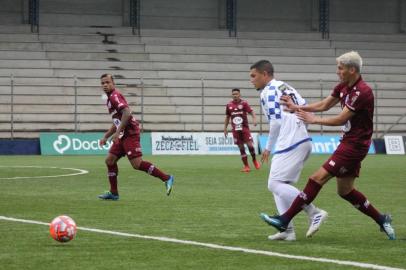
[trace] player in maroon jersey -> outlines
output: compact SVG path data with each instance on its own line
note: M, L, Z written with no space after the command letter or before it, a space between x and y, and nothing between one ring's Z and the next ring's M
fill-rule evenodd
M228 133L227 128L231 118L232 132L235 144L239 147L240 152L242 161L244 165L243 169L241 169L241 172L250 172L250 168L249 166L244 144L247 144L250 155L251 153L253 163L256 169L260 169L260 163L256 159L255 150L253 144L253 140L250 131L248 121L247 114L251 114L253 121L253 125L256 126L256 117L255 113L249 105L247 101L241 99L240 90L236 88L232 90L232 96L233 100L229 102L226 106L226 115L224 125L224 134L227 138Z
M366 157L370 146L373 129L374 98L372 90L363 80L360 73L363 61L357 52L352 51L337 57L337 72L340 82L334 89L331 95L321 101L307 105L297 106L287 96L283 97L285 107L291 111L295 111L298 117L306 123L333 126L343 125L341 143L330 158L314 173L310 177L304 189L293 202L289 209L280 216L270 216L262 213L261 216L267 223L280 231L284 231L286 226L293 217L302 210L303 205L311 203L315 198L324 184L335 176L337 180L337 192L341 197L349 202L360 211L374 220L392 241L395 237L395 232L391 224L391 215L382 214L372 205L362 193L355 189L354 182L359 175L362 160ZM342 110L337 116L322 118L308 112L319 112L328 110L340 102Z
M115 83L111 74L103 74L100 79L103 90L107 96L107 105L109 113L112 116L113 124L100 141L100 145L104 145L110 137L113 143L105 161L108 171L108 177L110 184L110 190L98 196L100 199L109 200L118 200L119 196L117 184L118 169L117 162L121 157L126 156L134 169L143 171L162 180L165 184L166 188L166 194L170 195L173 185L174 177L163 172L149 162L142 160L142 154L140 140L140 131L138 121L131 115L132 113L125 98L115 87Z

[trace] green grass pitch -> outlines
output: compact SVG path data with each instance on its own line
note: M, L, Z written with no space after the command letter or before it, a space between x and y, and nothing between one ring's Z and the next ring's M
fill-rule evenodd
M0 178L10 177L55 175L67 172L56 169L38 168L17 168L12 166L32 166L77 168L88 170L89 174L52 178L0 179L0 216L48 222L58 215L65 214L71 216L79 226L135 234L158 236L296 255L366 263L406 269L406 156L371 155L364 160L360 178L356 181L356 185L380 211L392 214L398 239L390 242L372 220L360 213L335 193L335 179L331 180L323 189L314 203L329 212L329 219L312 239L306 239L307 219L302 213L296 217L295 223L298 240L294 242L269 242L266 237L276 231L259 219L259 212L276 213L272 194L267 190L268 166L249 173L240 173L241 162L238 156L145 156L144 160L149 160L163 170L175 175L174 192L167 198L163 183L147 174L133 170L125 158L119 161L119 178L120 200L115 202L98 200L97 195L108 189L103 156L77 156L61 157L39 156L0 156ZM0 220L0 269L208 269L362 269L357 267L260 255L144 239L102 234L79 230L75 239L69 243L61 244L50 238L47 226ZM305 167L297 187L302 188L307 178L328 156L311 156Z

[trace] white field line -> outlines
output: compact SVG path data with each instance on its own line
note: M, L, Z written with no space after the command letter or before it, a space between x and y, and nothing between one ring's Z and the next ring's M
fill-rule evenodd
M86 170L74 168L63 168L57 167L37 166L0 166L1 169L1 167L14 168L48 168L53 169L68 170L75 171L75 173L67 174L56 175L40 176L36 176L8 177L0 177L0 180L9 179L24 179L43 178L53 178L62 177L79 175L83 174L87 174L89 172Z
M274 252L262 250L258 250L240 247L227 246L209 243L200 242L164 237L152 236L136 234L118 232L114 231L90 228L82 227L76 227L80 230L99 233L120 236L152 240L188 245L190 245L215 249L240 252L275 257L307 261L327 263L348 266L352 266L361 268L383 270L406 270L402 268L397 268L366 263L362 263L353 261L348 261L314 257L293 255ZM0 216L0 220L3 220L16 222L34 224L45 225L49 226L49 223L31 220L20 219L2 216Z

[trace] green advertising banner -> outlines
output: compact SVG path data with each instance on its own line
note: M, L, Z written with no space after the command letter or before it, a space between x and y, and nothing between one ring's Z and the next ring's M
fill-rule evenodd
M108 151L112 144L109 140L104 146L99 146L99 140L103 137L104 133L63 133L65 134L57 133L40 133L40 140L41 154L44 155L106 155ZM150 133L143 133L141 136L141 145L143 154L151 154L151 138Z

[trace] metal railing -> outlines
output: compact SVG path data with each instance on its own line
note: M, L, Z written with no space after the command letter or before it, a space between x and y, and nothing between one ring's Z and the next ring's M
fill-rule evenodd
M0 95L0 106L7 109L0 110L0 137L14 138L35 136L35 133L46 131L81 132L106 130L111 121L107 112L105 101L100 98L102 92L96 78L90 83L75 76L71 78L65 78L64 83L52 85L35 84L11 75L8 85L3 85L1 89L9 87L9 91L1 90ZM179 94L176 88L170 88L157 85L147 85L142 78L133 84L120 84L118 79L117 86L123 93L140 123L144 131L214 131L219 132L223 130L225 106L231 99L231 88L215 89L208 87L204 78L200 79L192 89ZM392 99L385 97L385 90L379 88L379 83L373 83L376 100L374 124L374 137L378 139L389 132L406 134L406 106L398 105L391 105ZM241 88L243 97L250 103L260 120L257 127L250 126L254 132L267 133L268 125L262 114L258 100L258 93L250 89ZM298 91L310 102L320 100L329 94L331 90L331 82L319 81L320 89L303 89ZM308 129L313 133L340 133L340 127L330 128L312 124ZM406 91L399 89L399 94L395 94L394 102L402 98L406 101ZM340 110L336 107L336 112L325 112L324 116L333 115ZM34 88L42 90L30 92ZM378 106L381 99L384 105ZM403 101L396 104L405 104Z

